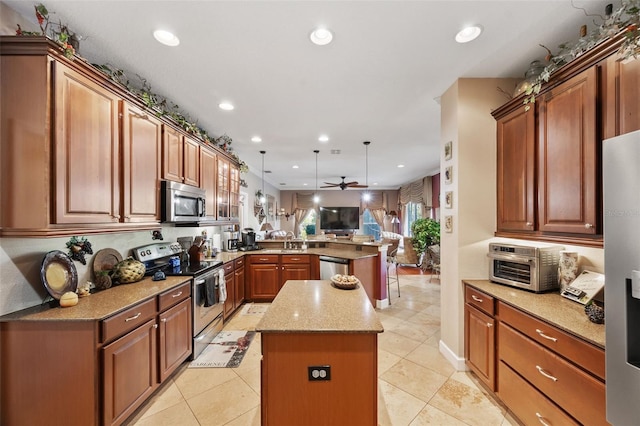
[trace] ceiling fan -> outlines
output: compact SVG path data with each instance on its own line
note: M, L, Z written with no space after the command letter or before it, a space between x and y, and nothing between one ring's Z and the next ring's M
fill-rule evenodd
M321 186L321 188L327 188L338 187L342 190L345 190L347 188L368 188L368 185L361 185L356 181L349 182L345 182L345 176L341 176L342 180L343 181L339 183L335 183L325 182L326 186Z

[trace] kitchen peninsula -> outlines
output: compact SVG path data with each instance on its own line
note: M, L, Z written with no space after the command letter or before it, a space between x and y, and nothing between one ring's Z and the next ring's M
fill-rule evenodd
M377 425L377 339L383 328L361 285L352 290L343 290L336 288L327 280L289 280L283 287L256 328L261 333L262 349L261 384L262 412L262 425L296 424L332 424Z

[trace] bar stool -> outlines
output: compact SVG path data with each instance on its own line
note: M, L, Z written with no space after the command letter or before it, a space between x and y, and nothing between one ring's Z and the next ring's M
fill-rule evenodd
M387 255L387 292L390 306L391 305L390 286L391 281L395 280L397 287L398 293L398 297L400 297L399 277L398 276L396 257L397 252L399 243L399 240L396 239L384 240L383 243L389 244ZM395 277L392 278L389 273L390 267L393 264L396 270Z

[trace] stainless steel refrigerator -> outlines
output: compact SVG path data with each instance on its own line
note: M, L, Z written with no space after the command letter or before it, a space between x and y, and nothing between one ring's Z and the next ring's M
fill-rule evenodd
M637 424L640 420L640 130L603 141L604 215L605 303L606 359L606 418L612 424L618 426Z

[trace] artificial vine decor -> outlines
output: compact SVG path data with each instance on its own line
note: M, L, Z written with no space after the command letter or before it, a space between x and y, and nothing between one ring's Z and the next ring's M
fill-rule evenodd
M548 81L552 73L562 66L570 62L602 42L617 35L622 31L624 39L618 51L622 61L636 59L640 56L640 0L622 0L620 7L614 11L610 3L605 10L605 16L595 15L604 22L589 33L584 33L574 44L566 43L559 45L560 51L554 56L549 49L544 46L548 53L545 59L548 64L530 87L524 92L526 96L524 100L525 110L529 110L540 91L543 84ZM589 16L585 11L585 15Z

